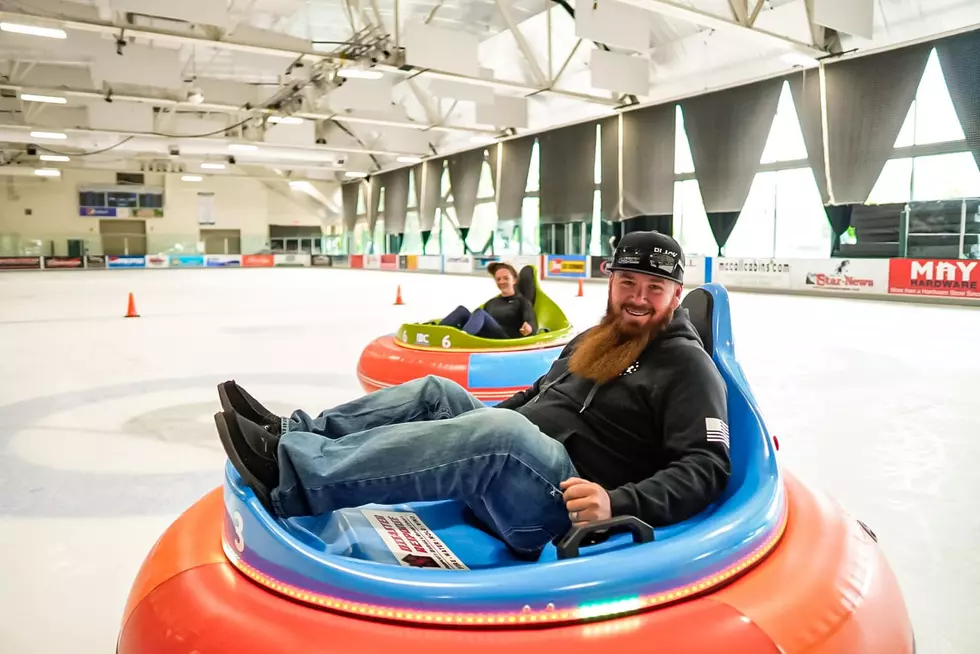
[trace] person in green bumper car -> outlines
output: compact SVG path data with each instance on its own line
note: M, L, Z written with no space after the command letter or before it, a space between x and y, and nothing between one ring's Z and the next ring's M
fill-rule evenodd
M466 333L484 338L497 339L514 339L528 336L537 332L537 321L532 303L517 291L516 286L518 274L513 266L503 262L494 262L487 265L487 270L494 278L500 294L486 302L483 307L471 312L464 306L459 306L439 323L460 329Z

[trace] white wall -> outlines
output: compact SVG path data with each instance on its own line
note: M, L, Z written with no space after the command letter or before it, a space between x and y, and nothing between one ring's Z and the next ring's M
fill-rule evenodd
M180 175L146 174L145 185L164 187L164 218L146 219L148 252L196 251L201 227L198 223L198 192L214 192L214 224L202 227L218 229L237 229L241 231L243 253L253 252L268 246L268 225L327 225L338 217L325 217L314 198L291 190L285 182L260 180L238 177L207 176L199 183L183 182ZM90 252L100 253L99 219L78 216L78 186L116 183L113 171L63 170L61 178L0 176L0 254L50 254L50 242L54 241L54 254L66 254L68 239L84 239Z

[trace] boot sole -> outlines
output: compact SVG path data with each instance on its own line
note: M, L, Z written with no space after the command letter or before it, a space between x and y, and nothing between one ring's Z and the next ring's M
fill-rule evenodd
M250 421L258 424L271 423L279 423L282 419L270 413L266 414L261 414L258 410L254 409L248 399L239 393L236 394L241 402L243 407L247 408L247 412L242 410L234 405L231 400L231 394L237 390L237 385L233 380L220 383L217 388L220 403L224 412L234 412Z
M240 452L251 452L251 449L243 437L238 436L230 426L226 414L221 412L213 415L221 443L230 461L247 486L251 488L266 509L272 512L271 489L251 472Z

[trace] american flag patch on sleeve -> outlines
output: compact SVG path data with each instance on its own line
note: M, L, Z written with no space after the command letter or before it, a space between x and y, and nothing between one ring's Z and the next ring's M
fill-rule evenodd
M719 442L723 444L727 447L730 447L729 432L729 427L723 420L715 418L706 418L706 433L708 442Z

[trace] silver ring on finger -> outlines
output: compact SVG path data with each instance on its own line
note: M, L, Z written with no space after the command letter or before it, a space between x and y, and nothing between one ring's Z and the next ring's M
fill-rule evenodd
M572 522L577 522L579 513L578 511L574 511L570 513L570 518Z

